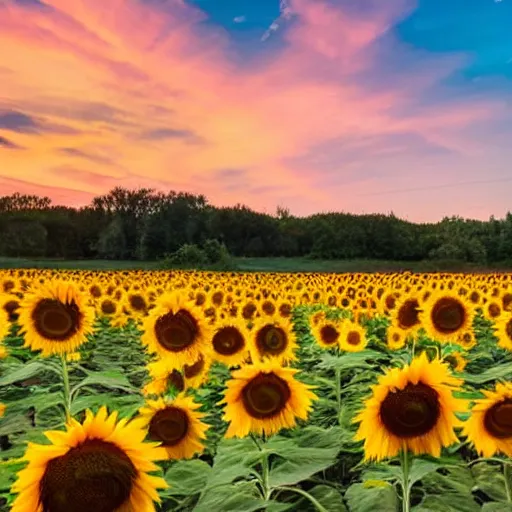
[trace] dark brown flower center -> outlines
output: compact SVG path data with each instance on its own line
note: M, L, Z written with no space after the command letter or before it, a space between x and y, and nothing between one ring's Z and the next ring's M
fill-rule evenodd
M497 304L493 302L488 305L488 313L491 318L497 318L499 315L500 317L501 310L500 306Z
M264 313L268 315L272 315L275 313L276 309L276 308L273 302L269 300L267 300L263 302L261 307Z
M434 305L431 312L431 320L436 330L444 334L451 334L456 332L464 326L466 319L466 310L462 302L454 298L445 297L439 299Z
M49 461L40 483L40 495L43 512L113 512L126 503L130 496L137 474L137 470L128 456L116 445L96 439L86 441L77 447L71 449L64 455Z
M78 307L74 301L66 304L54 299L42 299L35 307L32 313L32 317L36 332L42 337L54 341L65 341L72 337L80 328L82 316Z
M165 349L174 352L179 352L185 350L193 344L199 333L198 324L194 317L186 310L179 310L176 314L169 312L158 319L155 324L155 334L158 341Z
M219 306L223 303L224 295L222 291L217 291L212 294L212 302L215 306Z
M242 392L242 399L246 410L249 415L254 418L261 419L270 418L279 414L286 406L291 396L291 393L288 384L283 379L272 373L268 374L260 373L245 386Z
M437 392L432 388L420 382L416 385L409 383L404 389L393 392L389 392L381 404L380 409L380 418L386 429L394 435L400 438L408 438L420 436L428 433L434 428L440 415L440 406Z
M414 327L420 323L419 318L418 310L419 306L417 299L408 299L401 305L398 311L398 321L401 328L408 329Z
M288 317L290 316L292 311L292 307L291 305L287 303L284 303L279 306L279 314L283 317Z
M507 399L495 404L487 410L484 416L484 426L488 433L492 436L499 439L504 439L512 437L512 399Z
M349 331L349 332L347 336L347 343L352 346L357 346L361 344L361 336L359 332L355 331Z
M243 336L237 328L232 326L227 326L218 330L215 334L212 341L215 352L224 356L231 356L243 350L245 346L245 341Z
M200 356L198 360L194 363L191 365L184 364L184 373L186 378L193 378L200 374L203 369L204 369L205 365L205 361L203 357L204 356Z
M256 305L251 302L245 304L242 309L242 315L244 319L248 320L252 319L252 318L257 310L257 309Z
M4 304L4 309L7 313L9 317L9 321L12 322L17 321L19 317L18 311L19 307L19 303L18 301L13 299L8 301Z
M97 298L101 297L102 293L101 288L97 285L92 285L89 290L91 295L96 298Z
M185 388L185 383L184 379L182 375L178 370L174 369L167 377L167 388L171 387L175 389L179 392L183 391Z
M107 315L111 315L115 313L116 311L116 306L114 302L108 299L105 299L101 304L101 310L103 314Z
M510 293L505 293L502 298L502 305L503 309L507 311L511 311L512 309L512 294Z
M138 312L143 312L147 310L147 304L145 299L142 295L136 294L131 294L129 297L129 302L132 309Z
M158 441L162 442L163 446L173 446L177 444L186 437L189 427L189 418L187 413L183 410L176 407L170 406L165 409L156 412L150 422L148 430L149 438L154 441Z
M282 328L271 325L265 325L256 333L256 346L261 356L267 355L271 355L273 356L278 355L285 351L288 344L288 339L286 333Z
M324 325L320 330L320 336L324 344L331 345L337 343L339 338L339 333L337 329L331 325Z

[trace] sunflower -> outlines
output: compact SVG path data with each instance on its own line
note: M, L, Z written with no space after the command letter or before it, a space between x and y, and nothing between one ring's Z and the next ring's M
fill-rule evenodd
M475 335L472 329L469 329L459 334L456 343L466 350L472 349L477 343Z
M414 296L405 296L396 302L395 307L391 310L392 324L393 326L400 329L406 333L411 335L416 334L421 326L419 315L419 311L420 307L418 298Z
M211 351L210 336L210 329L201 311L194 303L178 292L172 292L160 297L156 306L143 321L144 334L140 337L142 342L150 352L156 352L160 358L165 359L167 365L179 369L191 361L197 361L200 355Z
M502 453L510 457L512 456L512 383L497 383L494 391L481 390L486 398L476 400L471 412L471 416L464 424L462 432L474 446L477 452L485 457L491 457L498 452Z
M147 364L146 368L151 379L142 389L143 395L155 395L159 396L167 393L170 388L176 392L183 392L186 388L185 378L180 370L173 368L168 368L164 361L158 360Z
M462 372L467 364L467 361L460 351L455 350L447 354L443 358L443 360L448 363L453 372Z
M147 473L159 469L153 461L159 460L159 451L156 443L143 443L146 432L124 419L116 423L117 413L109 415L103 406L95 417L89 410L82 425L72 418L64 431L50 431L45 433L52 445L29 444L24 458L29 465L18 473L18 479L12 487L12 493L19 493L12 506L11 512L91 512L122 512L155 511L154 501L159 502L157 489L168 487L164 480Z
M441 342L453 342L457 340L459 334L471 327L475 313L473 307L462 297L455 293L443 291L432 295L423 305L420 315L420 320L428 336L431 338Z
M406 345L407 341L407 335L401 329L391 326L387 330L386 337L387 345L390 350L400 350Z
M244 437L251 433L272 435L284 428L291 428L295 426L297 418L306 420L312 407L312 401L318 397L310 390L312 387L298 381L293 377L299 370L281 367L276 360L268 360L264 362L247 365L232 373L232 379L226 383L227 388L224 399L220 403L225 403L224 420L230 423L225 437Z
M8 355L9 354L7 349L4 345L0 343L0 359L5 359Z
M213 359L223 363L230 367L240 365L248 358L249 352L247 345L247 341L249 337L249 333L243 322L239 321L226 321L216 326L212 339L213 355Z
M73 283L66 281L55 281L38 288L31 293L26 294L20 305L19 314L19 323L21 327L21 332L25 332L25 345L34 350L41 350L42 356L49 356L55 354L64 354L76 351L87 339L87 335L93 332L94 309L86 304L88 298L81 293Z
M494 328L495 334L498 339L498 346L508 350L512 350L512 315L508 314L502 317L495 323Z
M140 417L133 420L142 428L147 429L149 439L161 443L160 455L161 459L185 459L192 458L195 454L203 452L204 446L202 442L206 437L205 433L209 426L200 421L204 414L197 411L201 405L195 403L191 397L187 397L182 394L171 400L160 398L156 400L146 400L146 406L139 410Z
M457 399L452 396L452 391L458 389L462 381L450 375L448 365L438 360L429 362L427 354L423 353L402 369L394 368L379 378L378 383L372 387L373 394L365 403L365 407L353 420L360 423L355 439L364 441L365 460L372 459L380 460L384 458L396 456L402 448L419 455L426 453L438 457L442 446L448 446L458 441L453 428L461 425L454 413L465 411L466 400Z
M8 335L10 327L9 316L6 310L2 307L0 307L0 342ZM2 299L2 297L0 297L0 304L4 303Z
M0 402L0 418L4 416L6 408L6 405Z
M333 348L337 348L339 344L340 332L340 325L339 321L325 319L325 314L323 318L311 327L311 332L319 346L326 349Z
M207 355L200 355L198 359L194 362L183 366L183 372L185 379L186 387L198 388L207 381L212 362L212 358Z
M297 348L296 336L293 330L293 325L290 320L282 318L277 315L273 317L264 317L255 322L251 331L251 336L249 348L252 361L256 361L268 358L274 359L282 364L289 361L296 359L295 351Z
M349 352L358 352L365 349L367 342L366 334L363 327L357 323L347 319L346 319L341 322L341 329L339 341L339 345L340 349Z

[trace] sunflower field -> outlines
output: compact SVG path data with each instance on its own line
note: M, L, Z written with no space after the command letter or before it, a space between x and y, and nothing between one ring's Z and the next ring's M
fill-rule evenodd
M507 274L343 274L171 272L88 272L19 269L0 272L0 512L139 512L164 511L226 512L285 511L355 512L512 512L512 349L512 277Z

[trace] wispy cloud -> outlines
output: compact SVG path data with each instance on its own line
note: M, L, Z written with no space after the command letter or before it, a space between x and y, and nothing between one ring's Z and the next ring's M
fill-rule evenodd
M257 209L271 211L286 198L293 213L305 214L320 210L389 211L422 219L475 211L475 196L442 189L437 193L443 206L434 208L431 195L415 193L415 199L378 194L379 190L397 190L477 180L484 168L489 179L501 179L512 154L505 136L497 143L496 126L506 126L511 118L506 97L456 94L446 86L447 79L465 66L469 56L461 54L431 55L401 43L392 28L415 9L414 2L365 0L356 4L346 1L290 0L288 14L275 34L283 42L278 48L256 40L261 53L249 65L234 57L229 32L205 22L206 14L187 3L132 0L101 2L81 0L5 1L0 6L0 45L2 49L2 95L0 103L0 130L16 134L15 143L27 148L26 152L3 151L0 177L15 177L33 186L33 191L43 190L45 176L55 174L64 191L54 197L69 196L70 203L85 199L118 183L202 192L218 205L243 202ZM496 196L488 208L502 214L508 204L504 192L488 183ZM375 194L363 201L361 194Z

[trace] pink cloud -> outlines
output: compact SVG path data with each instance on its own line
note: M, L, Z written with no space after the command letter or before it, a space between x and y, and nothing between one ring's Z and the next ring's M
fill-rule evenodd
M220 28L199 26L206 14L181 0L156 5L135 0L95 2L88 0L47 0L50 10L26 9L11 3L0 9L0 36L3 76L0 104L69 128L79 133L46 134L38 139L19 134L9 139L28 150L21 152L2 152L1 179L15 178L33 184L33 192L43 189L45 175L61 182L55 193L62 198L63 190L70 190L67 202L105 192L112 186L146 186L206 194L214 204L245 203L256 209L271 211L288 198L292 212L303 215L319 210L390 211L419 218L438 218L442 210L432 210L431 199L409 201L402 196L358 197L359 190L399 189L404 181L415 180L414 172L442 182L449 164L449 174L476 174L475 161L484 157L488 140L474 134L473 128L504 115L503 103L496 99L458 100L440 109L417 106L419 97L465 63L465 55L422 60L422 66L388 77L379 62L382 52L401 54L412 61L412 50L401 46L388 29L415 8L409 1L377 2L364 16L321 0L292 0L293 19L280 28L285 45L251 67L236 65L227 34ZM470 192L446 208L458 208L459 213L488 210L474 208ZM86 150L103 158L81 159L77 170L71 159ZM243 169L239 177L219 174L223 169ZM143 137L150 133L168 133L168 137ZM179 133L187 133L200 143L193 144ZM491 172L501 173L500 162L494 162Z

